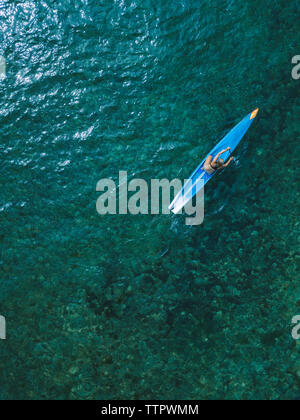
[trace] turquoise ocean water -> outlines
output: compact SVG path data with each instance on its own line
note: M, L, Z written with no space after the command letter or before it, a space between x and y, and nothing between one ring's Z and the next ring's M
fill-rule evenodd
M8 339L0 341L0 399L300 399L300 347L291 335L293 316L300 312L299 264L299 81L292 78L292 57L299 54L299 1L226 0L182 1L68 0L34 2L30 1L0 1L0 55L6 60L6 77L0 80L0 224L0 314L6 317ZM96 183L101 178L118 179L119 170L127 170L130 178L186 178L206 154L226 132L257 106L262 110L238 150L236 163L212 181L205 190L205 222L197 227L186 226L183 217L160 215L98 215L96 211Z

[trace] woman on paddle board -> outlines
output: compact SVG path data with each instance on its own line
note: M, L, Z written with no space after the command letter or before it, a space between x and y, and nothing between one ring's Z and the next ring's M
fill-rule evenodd
M222 154L230 150L230 146L220 152L213 158L212 154L208 156L204 164L202 169L207 173L211 175L212 174L219 170L221 170L225 168L230 164L233 159L233 157L229 157L231 158L225 164L223 159L219 159Z

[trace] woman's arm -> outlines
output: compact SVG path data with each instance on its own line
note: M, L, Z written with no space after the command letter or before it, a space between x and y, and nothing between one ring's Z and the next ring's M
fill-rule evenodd
M230 147L227 148L218 153L213 160L212 163L216 163L219 158L221 155L231 149L230 148Z
M234 158L232 157L231 156L227 163L226 162L223 166L223 168L226 168L231 162Z

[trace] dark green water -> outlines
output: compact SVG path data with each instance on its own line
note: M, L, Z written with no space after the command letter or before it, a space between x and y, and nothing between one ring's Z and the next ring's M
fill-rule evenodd
M238 0L174 1L81 0L44 2L0 1L0 54L6 58L7 76L0 83L0 120L1 144L0 203L1 243L0 266L0 312L7 320L7 341L0 340L0 399L6 399L145 399L300 399L300 347L291 337L291 318L300 312L299 263L299 82L291 78L291 58L299 53L299 1ZM172 216L99 216L96 211L96 183L101 178L111 177L116 180L119 170L127 170L129 175L146 179L187 177L205 154L225 132L257 106L262 111L238 150L239 162L209 184L206 190L206 217L203 225L192 228L184 225L184 218Z

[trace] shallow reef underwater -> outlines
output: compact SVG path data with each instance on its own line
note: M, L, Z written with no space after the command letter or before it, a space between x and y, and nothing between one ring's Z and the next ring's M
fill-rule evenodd
M164 2L160 0L121 1L67 0L35 2L4 2L0 4L0 55L6 62L5 72L0 80L1 161L0 184L0 313L6 320L6 340L0 340L0 399L99 399L175 399L300 400L300 342L292 337L292 318L300 313L299 253L299 143L300 81L292 77L292 58L299 54L299 1L228 0ZM205 188L205 220L200 226L186 226L184 216L168 215L99 215L96 210L98 179L107 178L117 181L120 169L128 171L129 178L156 179L187 178L209 150L242 118L258 106L261 112L238 148L235 163L213 179Z

